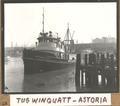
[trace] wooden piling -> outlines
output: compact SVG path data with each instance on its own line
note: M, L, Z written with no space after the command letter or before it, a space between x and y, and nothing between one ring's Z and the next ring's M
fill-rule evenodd
M75 79L76 91L79 92L80 88L80 71L81 59L81 54L77 54L76 58L77 56L76 61L76 68Z
M118 91L117 86L118 88L117 79L117 70L115 68L116 64L115 63L114 55L109 53L92 53L88 54L85 54L84 57L84 63L86 64L81 64L81 54L77 54L76 67L75 81L76 87L76 91L78 92L82 92L80 91L83 86L83 90L84 88L85 87L91 92L90 90L95 90L97 92L114 92ZM101 75L102 80L101 85L98 84L98 75ZM83 78L83 73L85 73L85 86L84 86L83 82L84 76ZM81 85L80 82L80 78L81 80ZM80 77L80 73L81 71L81 75ZM80 85L82 86L80 89ZM107 83L106 81L107 79ZM102 86L102 90L101 88Z

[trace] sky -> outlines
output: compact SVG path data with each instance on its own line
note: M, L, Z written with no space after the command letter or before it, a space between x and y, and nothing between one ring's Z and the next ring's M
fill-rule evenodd
M68 24L69 22L69 26L71 34L74 32L73 39L79 43L89 43L93 40L92 39L104 37L115 37L116 39L116 25L117 21L116 14L116 3L114 2L109 2L103 3L105 2L99 3L101 2L97 3L15 3L5 4L4 8L5 18L4 16L5 24L4 22L5 27L4 29L5 43L5 47L11 46L11 42L14 46L31 46L35 45L35 41L36 42L40 32L42 31L42 17L43 9L44 7L45 21L45 30L46 32L51 31L55 34L58 33L58 36L63 40L67 30Z

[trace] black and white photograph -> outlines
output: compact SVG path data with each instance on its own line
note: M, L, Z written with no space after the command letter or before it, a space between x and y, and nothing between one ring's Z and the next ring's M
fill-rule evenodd
M5 3L4 6L4 93L58 93L74 92L85 93L105 93L118 92L119 87L118 82L119 76L118 78L117 39L117 2L67 2L65 3Z

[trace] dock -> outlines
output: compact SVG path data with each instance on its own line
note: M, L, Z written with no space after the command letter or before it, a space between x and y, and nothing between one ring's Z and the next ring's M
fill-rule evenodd
M81 54L77 54L76 69L75 79L76 87L76 92L83 92L90 93L88 92L96 93L100 92L104 93L109 92L118 92L119 90L119 77L117 63L115 62L117 62L115 54L107 53L92 53L88 54L84 54L84 61L82 64L81 59Z

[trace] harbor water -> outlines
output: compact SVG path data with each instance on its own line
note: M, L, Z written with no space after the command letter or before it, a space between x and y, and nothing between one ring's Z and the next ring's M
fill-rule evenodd
M73 66L71 66L65 69L52 71L48 72L36 73L37 74L24 75L24 66L23 61L21 57L6 57L5 64L5 68L4 72L5 78L4 76L5 83L5 87L7 90L5 89L5 92L74 92L75 90L75 77L74 79L75 73L75 67Z
M5 75L4 79L5 83L5 87L9 88L8 89L8 92L22 92L23 90L24 75L24 67L22 59L19 57L20 58L11 57L7 57L7 60L5 61L4 74L5 72L4 76Z

